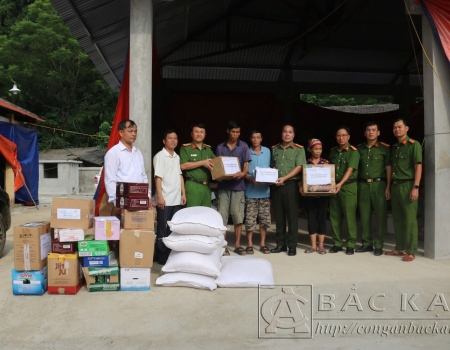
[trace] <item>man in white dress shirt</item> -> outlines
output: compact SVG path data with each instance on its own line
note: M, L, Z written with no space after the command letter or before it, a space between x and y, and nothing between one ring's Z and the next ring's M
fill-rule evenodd
M137 126L135 122L131 120L124 120L119 123L118 128L121 140L106 153L104 162L105 182L106 191L108 195L108 202L115 204L114 214L120 214L120 209L115 205L116 197L116 186L117 182L148 183L148 178L145 172L144 161L143 157L140 151L133 145L137 137Z
M184 183L180 166L180 156L174 151L178 144L178 138L175 130L167 130L164 134L163 142L164 146L161 151L156 154L153 159L155 184L157 196L157 232L156 259L160 265L164 265L170 253L170 249L165 246L162 239L170 235L171 231L167 224L176 212L181 209L186 202Z

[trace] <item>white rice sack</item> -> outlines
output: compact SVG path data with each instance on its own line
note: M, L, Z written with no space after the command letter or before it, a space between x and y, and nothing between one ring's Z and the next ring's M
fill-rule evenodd
M222 267L220 276L215 281L219 287L236 287L240 288L249 287L258 287L259 284L264 288L274 288L274 281L272 265L267 259L261 258L246 257L224 256L222 259Z
M223 235L216 237L205 236L199 235L184 235L173 232L169 236L162 239L165 245L169 248L175 251L185 251L196 252L205 254L209 254L219 247L223 247L227 245Z
M207 207L199 206L180 209L172 218L172 220L167 222L172 232L180 234L214 236L219 236L225 233L227 229L223 224L223 220L221 215L217 211Z
M222 266L220 258L222 256L224 249L223 247L219 247L210 254L205 254L194 252L182 252L172 251L165 265L163 266L162 271L166 273L169 272L184 272L216 277L220 276L220 270Z
M187 273L177 273L168 273L158 277L156 281L156 285L173 287L171 286L188 287L202 289L216 290L217 286L215 282L215 278L213 277L203 275Z

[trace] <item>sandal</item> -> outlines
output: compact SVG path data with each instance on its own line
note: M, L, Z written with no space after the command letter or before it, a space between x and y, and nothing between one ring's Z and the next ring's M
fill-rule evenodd
M321 254L321 255L326 254L326 249L322 247L323 248L320 248L318 249L318 253Z
M415 256L414 254L410 254L406 253L403 257L403 259L402 260L406 262L410 262L414 260L415 260Z
M245 250L248 255L253 255L254 253L253 247L251 246L250 246L245 249Z
M311 247L310 247L303 252L305 253L309 253L307 254L315 252L317 250Z
M260 246L260 251L264 254L269 254L271 253L269 248L266 246L262 246L261 248Z
M406 255L406 251L400 251L396 249L391 251L385 252L385 255L390 256L402 256Z
M246 250L242 247L238 247L234 250L234 254L235 253L239 255L245 255L247 254Z
M226 247L225 249L222 256L230 256L230 253L228 249Z

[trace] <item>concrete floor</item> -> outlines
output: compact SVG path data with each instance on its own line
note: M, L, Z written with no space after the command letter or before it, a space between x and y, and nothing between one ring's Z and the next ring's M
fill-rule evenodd
M271 297L286 304L280 287L266 290L250 289L231 289L219 288L213 292L180 287L172 288L154 286L162 266L155 264L152 270L152 290L148 292L126 292L88 293L85 287L76 295L13 296L11 290L11 270L13 266L12 228L8 233L8 238L0 264L0 312L1 318L0 349L98 349L199 348L212 349L258 348L357 349L370 349L391 346L397 349L447 349L450 342L450 312L448 306L450 302L450 260L431 260L423 257L422 249L414 262L406 263L395 257L375 257L370 252L347 256L343 253L321 255L302 253L309 241L304 220L300 219L300 236L297 256L289 257L284 253L263 256L257 249L254 256L267 258L273 265L276 285L291 285L294 293L306 298L307 303L300 308L303 315L313 319L311 326L312 339L281 339L281 337L308 336L308 333L293 333L292 329L278 329L277 334L265 332L266 323L260 316L260 303ZM13 207L13 227L27 222L50 219L50 198L41 198L40 211L30 207ZM412 334L392 334L395 325L405 325ZM388 235L385 249L393 249L394 236ZM268 241L273 247L274 227L269 230ZM380 326L384 327L386 334L372 334ZM227 240L233 245L233 233L228 232ZM280 317L289 316L289 309L285 308ZM259 248L257 234L254 239L255 247ZM291 319L279 318L290 325ZM327 247L331 247L331 239L327 237ZM448 334L434 334L439 330ZM275 339L264 339L269 336Z

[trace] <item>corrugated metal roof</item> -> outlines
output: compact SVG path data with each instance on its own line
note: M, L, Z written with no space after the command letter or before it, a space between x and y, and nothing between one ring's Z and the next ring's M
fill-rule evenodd
M234 80L238 77L252 81L276 81L275 73L283 69L293 69L294 81L343 82L347 84L392 84L391 80L407 71L416 73L412 47L418 47L417 37L411 41L403 2L390 0L364 1L350 0L343 4L341 0L282 0L180 0L170 1L154 0L154 36L159 57L164 57L161 63L163 78L178 76L191 77L182 79L195 79L200 76L211 76L215 79ZM113 88L118 89L121 81L129 39L129 0L51 0L57 10L105 78ZM417 29L421 31L420 16L413 16ZM410 78L411 85L417 84L417 79ZM421 54L417 54L421 66Z
M86 148L79 148L57 149L52 149L39 152L39 160L42 161L69 161L67 160L83 161L95 164L99 166L103 166L104 161L104 157L107 151L103 150L100 150L95 147L88 147Z
M163 78L170 79L197 79L219 80L250 81L258 81L273 82L277 81L280 74L280 69L255 69L233 68L207 67L192 67L188 66L184 67L176 66L167 66L162 69Z
M13 113L13 114L17 114L21 116L27 117L37 121L44 122L46 121L40 118L35 114L16 105L6 100L0 98L0 108L3 108Z
M351 72L320 71L299 70L293 70L293 81L296 82L336 83L349 84L389 84L396 75L394 74L369 73Z

